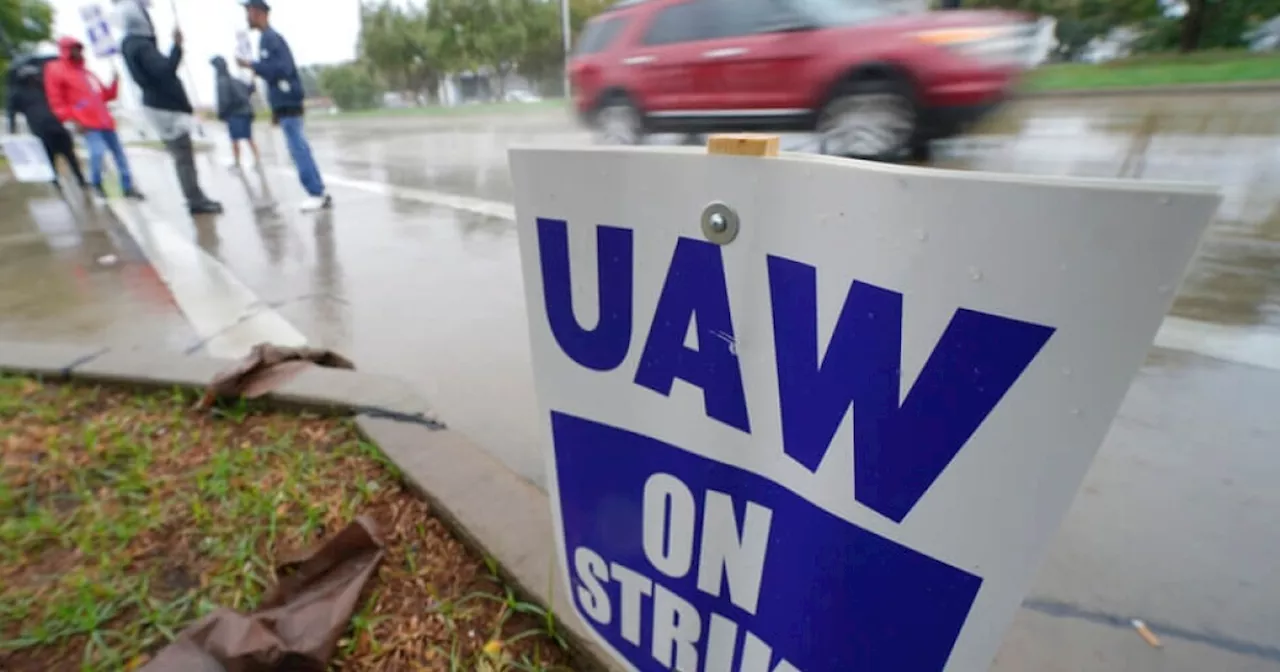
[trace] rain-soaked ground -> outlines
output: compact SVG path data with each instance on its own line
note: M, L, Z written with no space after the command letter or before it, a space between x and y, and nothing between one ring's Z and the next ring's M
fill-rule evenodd
M365 370L399 375L417 384L445 420L534 482L542 482L518 256L509 205L512 190L505 166L508 145L578 145L591 141L564 113L543 110L497 117L416 117L312 122L312 142L339 206L331 213L302 216L288 206L302 197L278 139L266 143L268 169L239 179L211 155L201 165L208 190L229 206L222 220L194 222L183 214L164 157L136 151L135 171L152 202L126 210L124 225L113 225L90 206L69 210L47 196L23 201L32 189L0 188L1 337L115 342L221 354L240 345L225 332L249 324L254 335L297 335L349 355ZM1059 534L996 665L997 670L1280 671L1280 539L1273 513L1280 509L1280 418L1271 410L1280 394L1280 212L1280 96L1020 102L971 137L939 147L939 166L1028 173L1214 182L1227 196L1172 313ZM1150 649L1127 624L1140 617L1164 636L1165 649ZM171 297L147 260L167 272ZM810 140L794 135L783 145L804 148ZM284 205L274 210L254 206L273 198Z

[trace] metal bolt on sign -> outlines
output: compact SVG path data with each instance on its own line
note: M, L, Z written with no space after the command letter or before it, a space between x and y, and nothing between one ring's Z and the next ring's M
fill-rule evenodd
M726 245L734 241L739 233L740 221L738 214L726 204L718 201L709 204L704 208L701 218L701 226L703 234L709 241L718 245Z

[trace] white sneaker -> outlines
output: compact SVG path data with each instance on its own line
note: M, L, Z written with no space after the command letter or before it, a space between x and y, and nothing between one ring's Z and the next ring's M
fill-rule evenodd
M301 203L300 208L301 212L312 212L331 208L333 203L331 195L326 194L322 196L309 198Z

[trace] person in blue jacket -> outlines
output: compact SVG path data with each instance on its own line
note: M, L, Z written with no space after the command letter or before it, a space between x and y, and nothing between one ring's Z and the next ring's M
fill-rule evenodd
M269 17L271 9L266 0L247 0L245 4L249 27L260 31L259 58L256 63L239 57L238 64L251 70L266 82L268 101L272 111L273 122L279 125L284 133L291 156L298 171L300 180L310 197L302 206L304 212L330 208L332 204L304 133L303 122L305 93L290 49L284 38L270 26Z

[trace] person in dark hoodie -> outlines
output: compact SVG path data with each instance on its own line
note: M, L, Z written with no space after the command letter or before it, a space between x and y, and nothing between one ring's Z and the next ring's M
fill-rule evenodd
M54 186L61 188L57 175L57 157L61 156L66 161L82 189L87 189L88 185L82 172L79 160L75 153L73 138L52 112L47 101L41 64L33 59L28 59L14 65L9 76L7 109L8 129L11 134L16 132L16 115L22 115L30 132L40 139L55 171Z
M257 166L261 167L260 153L252 135L254 112L251 99L254 90L253 86L233 76L229 71L226 60L219 55L210 60L216 74L216 101L218 118L225 122L228 127L236 170L241 169L241 156L240 141L246 141L251 151Z
M150 0L117 0L117 7L125 35L120 50L131 76L142 91L144 112L173 159L179 181L191 214L216 214L222 212L222 206L206 196L199 184L191 135L193 108L177 73L183 56L183 35L175 28L171 52L166 56L159 51L152 21L146 9Z
M305 94L297 68L288 43L270 24L270 5L264 0L244 0L249 28L260 30L259 59L255 62L241 58L237 59L238 65L252 70L265 81L268 87L267 96L272 111L273 121L281 127L291 156L297 169L300 181L310 197L300 206L304 212L331 208L333 201L326 189L303 129L304 102Z

